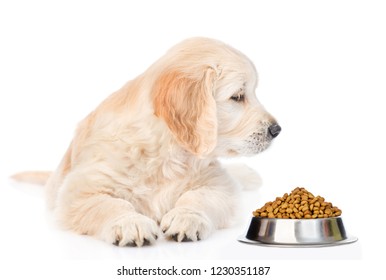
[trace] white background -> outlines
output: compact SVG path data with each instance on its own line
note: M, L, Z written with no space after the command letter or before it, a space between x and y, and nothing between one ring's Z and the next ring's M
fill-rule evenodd
M0 211L1 223L0 240L1 274L7 274L7 279L24 279L38 275L92 276L99 279L113 279L117 267L134 263L147 264L146 260L163 260L166 266L185 259L198 266L227 263L250 265L272 265L272 277L285 274L289 260L310 260L304 269L317 268L323 259L325 275L331 275L334 268L334 275L366 275L376 272L385 259L383 254L375 257L374 252L384 250L384 210L382 192L386 186L384 175L386 152L385 114L386 74L386 8L380 1L164 1L0 1L0 122L1 134L0 157ZM254 158L238 159L257 170L265 182L259 191L245 192L241 198L240 223L229 229L217 232L208 239L198 243L173 243L161 239L155 246L140 248L116 248L93 239L58 230L51 222L45 210L43 194L39 187L12 183L7 176L21 170L51 170L55 168L69 143L77 123L111 93L142 72L171 46L190 36L206 36L222 40L243 52L253 60L259 72L258 98L279 121L283 131L270 149ZM347 231L360 239L352 245L315 249L290 249L249 246L235 241L246 228L252 211L265 202L292 190L295 186L303 186L315 194L321 195L341 208Z

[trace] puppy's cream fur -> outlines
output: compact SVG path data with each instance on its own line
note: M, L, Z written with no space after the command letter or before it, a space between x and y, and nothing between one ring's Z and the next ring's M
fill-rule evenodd
M130 244L141 246L155 241L161 230L169 237L179 241L204 239L215 229L226 227L233 216L237 197L235 183L216 158L252 155L262 151L268 147L272 139L268 132L268 127L276 122L258 101L254 92L257 85L257 74L252 62L240 52L218 41L205 38L193 38L182 42L171 49L145 72L111 95L81 122L69 147L56 171L49 178L46 187L48 205L53 211L62 226L81 234L91 235L107 242L123 246Z

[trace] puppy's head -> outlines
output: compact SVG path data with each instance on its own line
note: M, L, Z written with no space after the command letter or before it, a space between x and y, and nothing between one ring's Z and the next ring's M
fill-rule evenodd
M179 144L193 154L200 156L223 156L252 155L260 152L267 148L272 140L278 135L281 129L273 117L264 109L255 96L255 91L257 84L257 73L252 63L246 56L234 49L220 42L205 38L193 38L183 42L173 48L153 66L154 72L157 77L153 89L153 102L155 115L163 119Z

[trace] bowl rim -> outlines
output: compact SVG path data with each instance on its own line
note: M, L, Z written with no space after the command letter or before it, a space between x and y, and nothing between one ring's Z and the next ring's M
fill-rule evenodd
M338 219L342 219L342 216L331 217L323 218L294 218L296 219L290 218L277 218L259 217L253 216L250 218L254 219L269 220L282 220L299 221L310 221L323 220Z

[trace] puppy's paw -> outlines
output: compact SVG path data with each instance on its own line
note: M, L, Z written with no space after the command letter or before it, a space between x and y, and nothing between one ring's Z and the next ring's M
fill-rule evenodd
M159 234L159 229L155 221L143 215L136 213L131 213L129 214L123 215L111 221L106 225L101 234L101 239L109 243L119 246L139 246L154 244Z
M178 242L185 241L195 241L203 239L210 235L214 228L213 224L205 214L201 212L198 212L184 208L174 208L165 215L162 219L161 224L161 228L167 237L167 238L172 239Z

